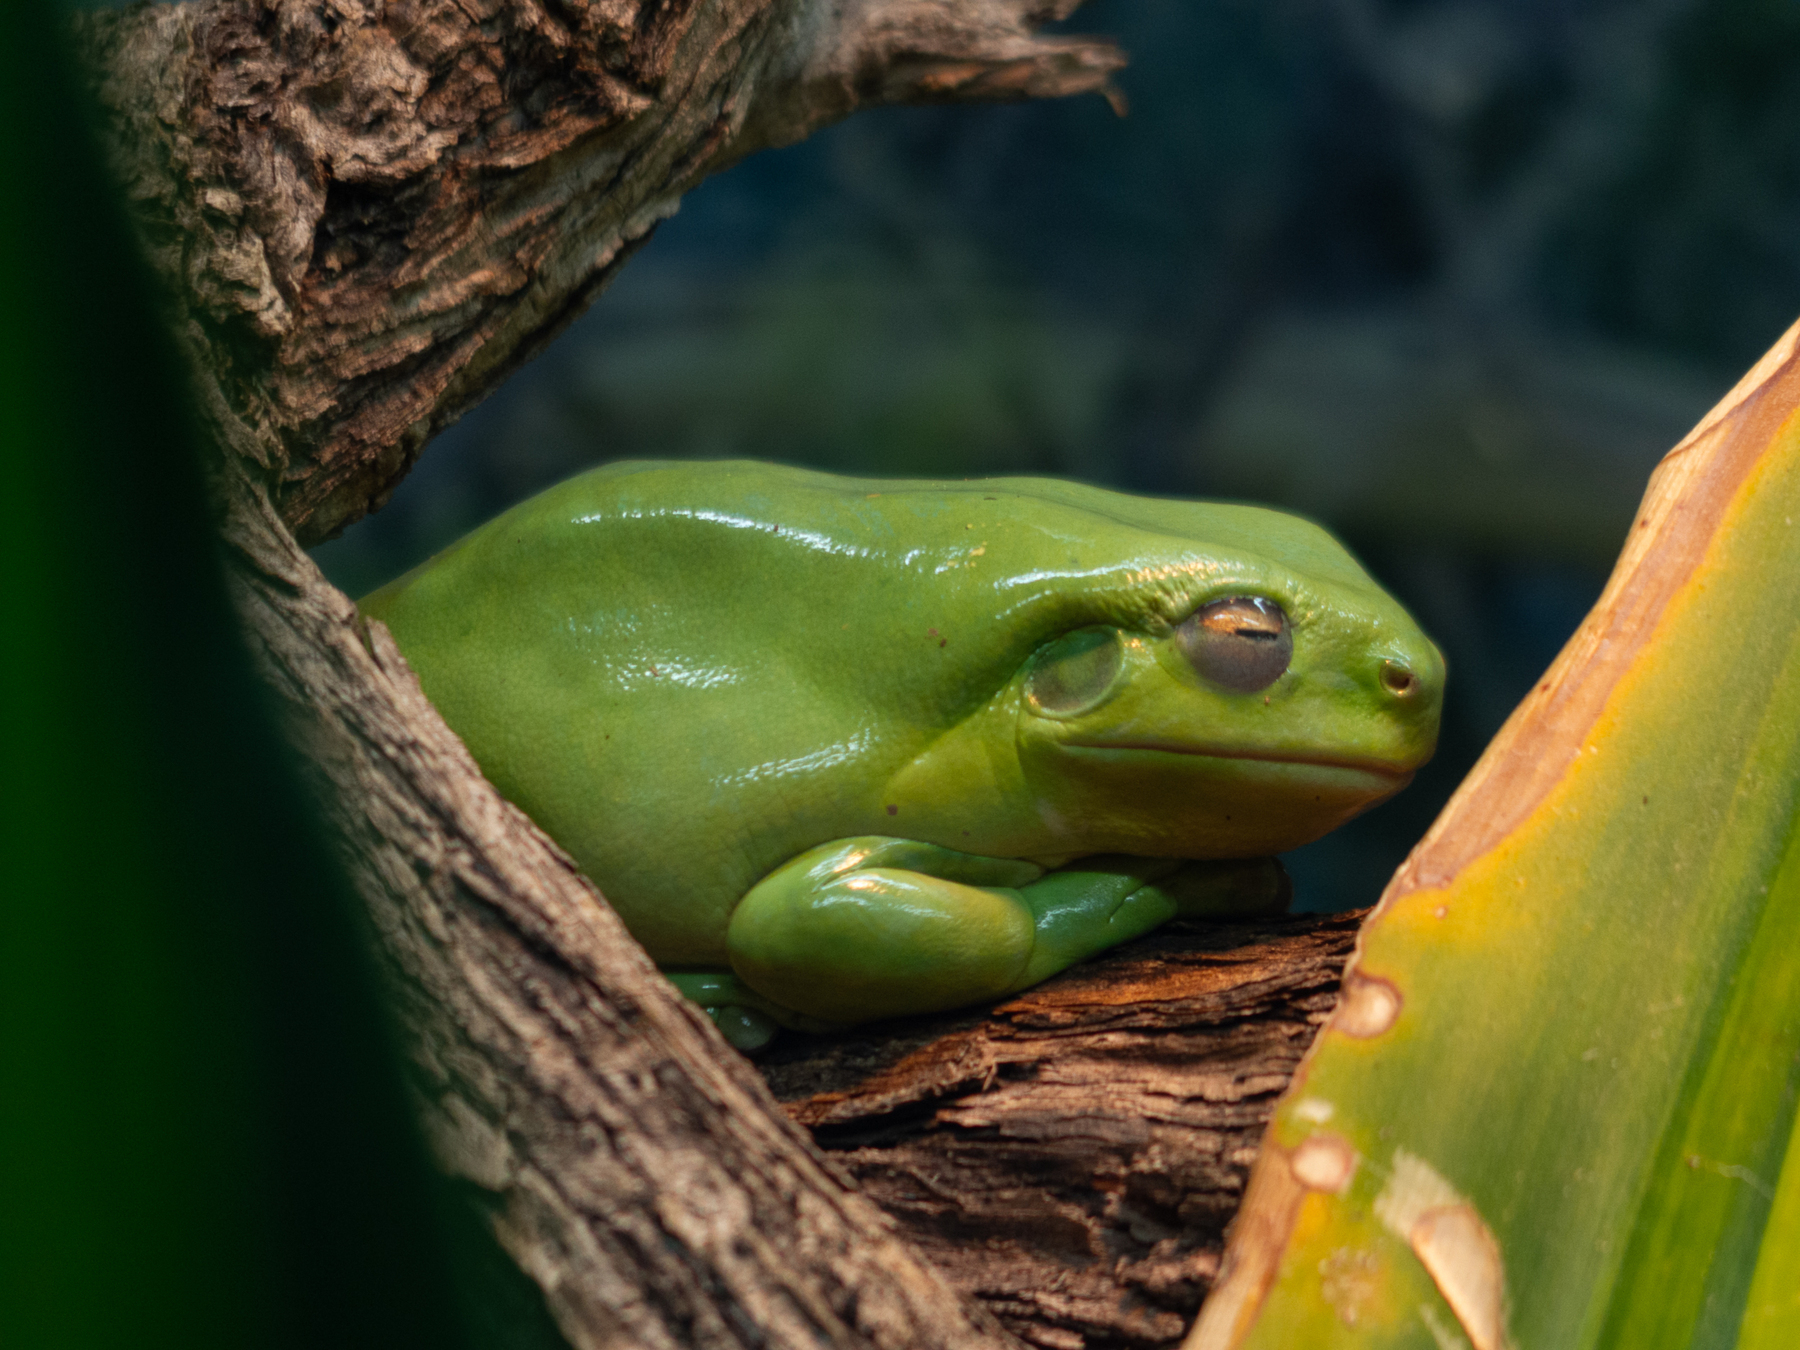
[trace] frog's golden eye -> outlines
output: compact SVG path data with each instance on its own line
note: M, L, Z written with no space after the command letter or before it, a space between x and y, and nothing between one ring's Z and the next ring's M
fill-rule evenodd
M1259 597L1234 597L1207 603L1176 628L1175 637L1179 648L1201 677L1233 691L1252 692L1268 688L1288 669L1292 656L1292 632L1284 611L1275 602Z
M1025 681L1025 694L1035 711L1054 717L1071 717L1097 705L1112 691L1124 667L1124 651L1118 631L1110 628L1087 628L1067 634L1041 648Z

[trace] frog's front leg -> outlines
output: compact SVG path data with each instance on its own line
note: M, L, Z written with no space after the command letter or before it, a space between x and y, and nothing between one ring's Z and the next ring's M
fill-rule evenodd
M1049 873L1034 863L970 855L916 841L871 836L834 841L800 855L753 887L734 911L726 937L732 966L748 987L777 1006L828 1022L847 1023L954 1008L1024 989L1080 960L1145 932L1178 914L1266 912L1285 904L1284 880L1274 861L1203 863L1123 857L1089 858Z

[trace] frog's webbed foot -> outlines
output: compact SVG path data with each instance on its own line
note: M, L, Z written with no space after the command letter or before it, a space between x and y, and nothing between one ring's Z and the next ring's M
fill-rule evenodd
M1287 875L1277 859L1192 861L1106 854L1082 859L1049 873L1022 891L1036 918L1034 951L1018 988L1029 987L1077 962L1150 931L1175 917L1227 918L1283 912L1292 894Z
M944 1010L1020 991L1091 955L1133 938L1178 915L1224 916L1277 911L1287 903L1285 875L1273 859L1208 863L1116 856L1088 858L1048 873L1036 863L967 854L917 841L871 836L833 841L800 855L753 887L734 912L726 938L733 966L746 985L780 1006L840 1024Z
M758 1009L741 1004L705 1006L704 1010L727 1041L742 1053L753 1054L763 1049L774 1040L780 1029L776 1021Z
M783 1027L812 1032L839 1030L839 1025L810 1018L779 1005L752 989L733 972L720 970L663 971L680 993L701 1007L728 1042L740 1051L750 1055L768 1046Z

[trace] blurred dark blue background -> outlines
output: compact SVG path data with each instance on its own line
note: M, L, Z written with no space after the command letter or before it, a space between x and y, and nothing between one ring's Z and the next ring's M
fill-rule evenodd
M868 474L1054 473L1146 492L1256 499L1307 513L1337 530L1443 645L1452 671L1441 754L1400 800L1289 859L1305 909L1366 905L1595 598L1654 463L1800 312L1800 4L1756 0L1095 0L1069 26L1118 35L1133 58L1120 80L1133 111L1119 120L1097 96L1058 104L866 112L802 145L753 158L700 188L557 346L432 446L387 508L315 553L334 581L357 595L422 559L496 511L571 473L612 457L748 455Z

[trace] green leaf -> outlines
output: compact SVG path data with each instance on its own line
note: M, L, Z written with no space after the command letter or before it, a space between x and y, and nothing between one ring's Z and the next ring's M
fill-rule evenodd
M1800 1158L1793 1153L1800 1077L1800 595L1800 374L1792 332L1660 468L1606 595L1395 879L1364 931L1340 1008L1307 1059L1273 1123L1217 1289L1188 1345L1192 1347L1554 1347L1558 1350L1800 1345Z

